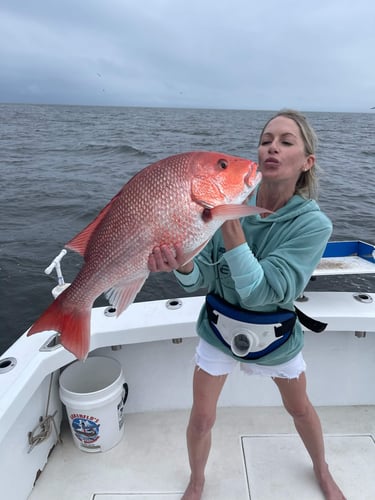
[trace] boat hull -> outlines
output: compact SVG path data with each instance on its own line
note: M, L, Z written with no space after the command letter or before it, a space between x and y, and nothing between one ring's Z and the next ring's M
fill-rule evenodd
M192 401L192 381L195 347L198 341L195 331L195 323L204 297L190 297L168 301L156 301L132 304L117 320L107 308L95 308L92 312L91 355L110 356L120 361L129 387L129 394L125 409L126 414L189 409ZM44 468L48 455L58 439L63 410L58 393L58 378L61 369L74 360L73 355L53 342L54 332L46 332L30 337L22 336L0 359L0 423L1 463L0 480L5 498L19 500L27 497L40 470ZM305 313L329 325L322 335L305 331L305 346L303 352L307 365L308 393L314 405L321 406L375 405L375 393L372 383L375 378L375 294L362 294L362 301L349 292L309 292L298 306ZM219 402L219 407L280 406L281 400L275 385L267 378L249 377L236 368L227 381ZM40 417L45 416L48 402L47 415L55 415L51 431L46 439L31 449L28 439L29 434L38 425ZM1 372L1 367L10 357L16 360L14 368ZM24 471L15 484L14 478L19 469Z

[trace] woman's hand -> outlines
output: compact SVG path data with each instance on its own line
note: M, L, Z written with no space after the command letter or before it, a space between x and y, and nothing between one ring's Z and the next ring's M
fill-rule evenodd
M231 220L227 221L222 225L221 229L224 242L225 248L228 251L246 242L246 239L239 219L235 220Z
M185 259L182 246L181 244L176 244L173 248L167 245L163 245L154 248L148 259L148 267L151 272L169 272L176 270L184 274L189 274L194 268L193 262L184 263Z

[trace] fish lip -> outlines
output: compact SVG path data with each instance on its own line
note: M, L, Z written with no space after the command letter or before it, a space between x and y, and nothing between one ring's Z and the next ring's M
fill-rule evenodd
M261 172L257 171L254 178L253 179L250 172L245 178L245 182L248 187L254 188L258 185L261 180L262 176Z

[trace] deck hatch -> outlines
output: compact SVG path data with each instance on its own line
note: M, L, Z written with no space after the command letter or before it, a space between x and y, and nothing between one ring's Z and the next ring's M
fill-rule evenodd
M274 499L277 490L277 500L289 500L293 498L302 498L310 500L320 500L322 496L315 480L310 459L298 435L282 434L276 435L260 435L242 436L241 441L250 500L269 500ZM355 499L366 499L375 498L375 483L373 479L375 467L375 439L371 434L329 435L325 434L326 456L333 476L347 497Z
M172 493L148 492L135 492L133 493L102 493L94 494L91 500L180 500L181 496L184 492Z

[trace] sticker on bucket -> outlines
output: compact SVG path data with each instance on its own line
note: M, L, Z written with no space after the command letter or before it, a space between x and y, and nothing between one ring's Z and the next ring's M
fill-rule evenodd
M70 415L71 421L71 427L74 434L76 438L80 441L82 446L90 448L95 447L94 443L99 439L100 435L100 428L99 419L92 416L72 414Z

